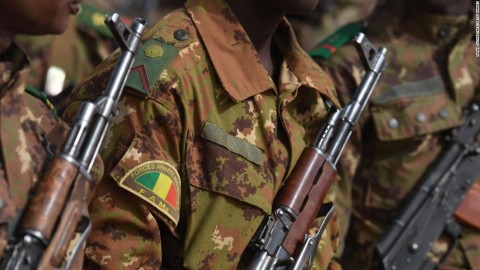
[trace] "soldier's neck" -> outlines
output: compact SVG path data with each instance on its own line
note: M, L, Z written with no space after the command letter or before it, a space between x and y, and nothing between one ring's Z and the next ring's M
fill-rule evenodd
M278 68L279 57L277 53L272 52L272 41L273 35L285 14L282 12L271 7L266 4L267 1L249 0L227 0L228 3L243 27L256 50L261 62L271 77L275 78L275 75Z
M5 50L9 48L13 41L13 37L11 35L5 34L4 33L0 31L0 53L4 52Z

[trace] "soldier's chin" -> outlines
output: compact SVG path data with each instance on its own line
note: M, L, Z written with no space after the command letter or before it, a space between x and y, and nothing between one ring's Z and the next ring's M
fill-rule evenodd
M64 21L64 22L57 25L56 25L54 29L51 30L56 32L51 34L61 34L66 31L67 27L68 27L68 23L69 21L68 20Z
M75 15L79 13L80 11L80 2L73 2L69 3L69 10L71 15Z
M54 35L63 34L61 33L65 32L68 26L68 22L69 22L68 18L64 20L59 20L54 22L47 27L46 27L41 31L38 33L35 34L39 35L50 35L48 34Z

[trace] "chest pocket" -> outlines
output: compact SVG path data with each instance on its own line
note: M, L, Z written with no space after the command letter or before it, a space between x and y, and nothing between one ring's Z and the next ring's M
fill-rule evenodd
M375 135L369 134L363 136L375 137L366 147L369 156L367 164L360 169L364 172L358 175L368 184L364 203L368 207L386 210L394 209L402 199L406 197L419 180L428 166L441 151L443 132L461 124L461 109L449 96L442 83L437 77L420 82L407 83L393 87L377 96L370 108L371 115L374 126Z
M269 170L266 170L264 164L264 154L263 150L243 139L238 138L230 134L225 130L209 122L205 122L202 129L201 134L188 133L186 169L189 181L192 186L220 194L225 196L251 205L261 209L266 213L270 213L273 194L273 178Z
M434 133L454 127L461 123L461 109L454 101L450 99L439 78L435 77L419 82L409 82L396 86L376 98L371 110L377 137L382 141L389 141L400 140L423 135Z

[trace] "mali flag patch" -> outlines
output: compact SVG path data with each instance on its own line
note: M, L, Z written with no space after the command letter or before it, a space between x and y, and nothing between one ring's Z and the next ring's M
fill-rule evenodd
M180 177L176 169L170 164L163 161L154 160L143 163L136 166L132 169L128 171L120 181L120 185L145 201L167 216L176 226L179 220L181 186Z

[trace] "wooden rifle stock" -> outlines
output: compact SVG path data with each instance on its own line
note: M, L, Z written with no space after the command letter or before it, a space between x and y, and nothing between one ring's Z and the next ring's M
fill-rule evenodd
M39 264L39 269L59 269L62 265L70 248L74 252L78 251L77 245L82 245L83 241L74 238L75 235L79 226L85 231L89 232L90 230L88 220L85 219L86 213L83 212L86 208L95 187L95 182L88 179L82 174L78 173L74 182L74 185L69 195L69 199L63 210L60 221L56 227L56 231L61 233L56 233L51 240ZM75 254L70 257L74 258Z
M312 145L305 148L292 171L276 195L274 200L272 214L266 217L256 232L251 241L241 260L241 265L247 265L247 269L263 270L272 269L287 269L298 270L311 268L315 251L328 222L334 211L333 203L323 203L329 189L336 177L336 165L345 146L354 129L361 114L369 101L372 92L386 66L386 48L375 49L363 33L357 33L353 41L359 54L366 71L349 104L340 110L332 106L325 122ZM315 235L310 235L310 231L319 215L324 217Z
M64 204L70 192L69 191L78 173L78 168L73 164L57 156L50 164L40 182L19 227L19 231L35 231L40 232L47 242L50 240L54 229L56 225L55 220L50 217L56 217L60 215L64 207ZM55 197L55 201L51 199Z
M304 241L305 237L305 232L309 231L318 214L329 189L335 180L336 170L330 162L326 161L325 156L319 151L312 147L306 147L302 153L285 186L284 185L275 198L274 207L284 206L293 210L296 215L296 222L293 223L283 243L283 247L292 255Z
M136 19L128 29L120 20L118 13L106 17L105 22L118 42L121 52L105 90L95 103L88 101L83 102L70 129L69 133L60 153L49 164L23 214L13 236L9 242L6 250L0 261L0 269L9 269L17 270L69 268L77 252L83 244L90 231L91 225L86 212L86 205L92 194L95 182L91 179L90 171L110 125L111 117L116 113L117 105L134 61L135 55L141 43L141 35L145 28L147 22L140 18ZM67 257L68 249L76 233L82 235L72 249L72 254Z

